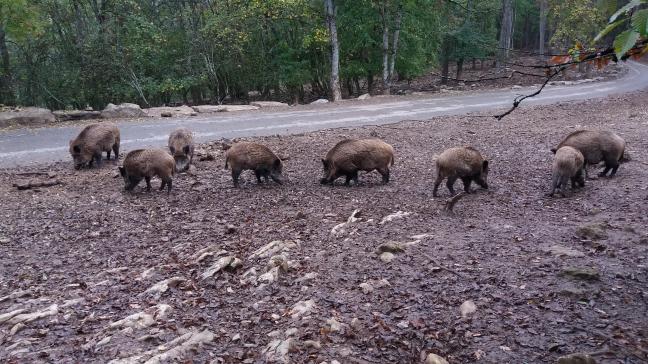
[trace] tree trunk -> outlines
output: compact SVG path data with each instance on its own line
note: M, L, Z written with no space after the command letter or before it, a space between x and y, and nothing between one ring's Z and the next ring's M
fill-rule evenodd
M337 33L336 16L336 8L334 0L325 0L326 21L329 32L330 43L331 47L331 63L330 86L331 96L330 94L331 101L335 102L341 100L342 98L339 79L339 45Z
M500 35L499 40L498 59L497 61L498 67L503 68L504 66L504 62L508 59L509 51L511 47L513 32L513 0L503 0L503 9L502 13Z
M545 55L545 38L546 32L547 10L547 0L540 0L539 29L539 51L540 55Z
M458 61L457 59L457 69L456 74L457 82L461 82L462 81L458 81L461 79L463 70L463 65L464 61L463 59L459 59Z
M389 66L389 29L387 20L386 7L386 0L383 0L381 10L381 14L383 25L383 38L382 48L383 60L383 73L382 77L383 87L383 95L389 95L390 93Z
M367 78L367 93L373 94L374 82L374 77L373 73L369 72L368 71Z
M4 28L4 25L0 24L0 56L2 63L2 68L0 76L0 104L13 105L15 101L14 96L12 90L11 79L12 81L10 63L10 58L8 48L6 42L6 36Z
M389 69L389 85L391 85L395 78L394 76L395 64L397 56L398 45L403 14L402 4L398 6L398 10L395 21L393 36L391 53L391 57Z
M441 77L442 75L441 84L443 85L447 85L448 81L449 69L449 58L445 57L444 57L442 63L442 72Z

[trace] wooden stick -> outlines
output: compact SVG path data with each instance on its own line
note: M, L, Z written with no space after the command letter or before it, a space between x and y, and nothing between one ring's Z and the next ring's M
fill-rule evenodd
M444 208L444 211L449 214L454 214L453 209L456 203L467 194L463 191L449 199L446 200L446 204Z

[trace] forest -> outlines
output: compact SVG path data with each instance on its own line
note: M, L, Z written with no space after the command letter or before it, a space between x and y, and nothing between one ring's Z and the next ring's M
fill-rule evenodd
M504 68L509 57L516 54L553 55L610 45L612 36L624 28L606 29L607 20L621 7L642 7L646 1L546 0L1 0L0 5L0 105L46 106L52 109L92 108L101 109L108 103L131 102L146 106L205 103L244 102L251 96L300 104L321 96L334 100L367 92L388 94L393 80L409 80L438 68L443 76L460 78L463 64L476 60L495 60L499 67ZM646 30L646 8L637 12L640 26L625 43L633 45ZM612 30L607 36L595 38L602 29ZM630 19L626 17L608 26L612 28ZM450 68L457 74L448 75Z

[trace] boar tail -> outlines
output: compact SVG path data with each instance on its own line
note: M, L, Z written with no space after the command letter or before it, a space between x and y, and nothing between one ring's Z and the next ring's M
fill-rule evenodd
M395 162L393 154L391 157L390 166L393 166L394 164L394 160Z
M228 166L229 158L227 155L225 159L225 164L224 168L227 169L228 169Z

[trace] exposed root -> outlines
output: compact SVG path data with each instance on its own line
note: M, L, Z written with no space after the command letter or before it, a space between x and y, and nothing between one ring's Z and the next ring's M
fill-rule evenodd
M403 218L412 214L409 212L397 211L397 212L386 216L381 220L379 224L385 224L385 223L393 221L393 220Z
M0 303L18 298L20 298L29 295L31 292L28 290L19 290L17 291L11 293L11 294L1 297L0 298Z
M148 289L143 294L152 294L155 298L159 298L163 293L167 291L169 287L176 287L180 284L186 282L186 278L176 276L159 282Z
M41 187L49 187L57 185L62 183L57 179L51 179L49 180L45 180L41 181L37 180L22 181L14 183L12 187L15 187L19 190L24 190Z

